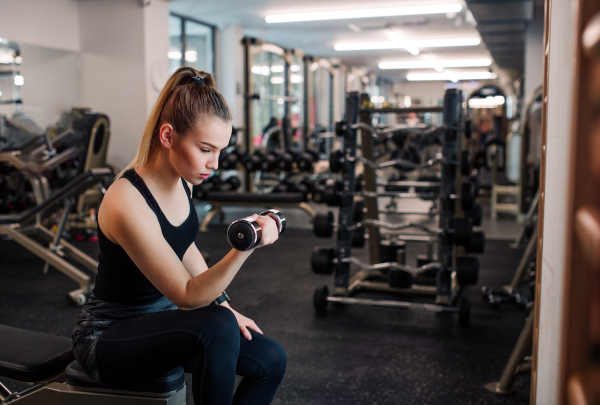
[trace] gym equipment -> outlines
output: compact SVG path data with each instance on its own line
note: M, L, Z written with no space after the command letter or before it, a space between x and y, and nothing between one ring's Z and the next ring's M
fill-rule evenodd
M252 155L247 155L242 161L242 163L246 170L249 172L255 171L259 169L259 166L263 158L264 154L264 152L260 150L256 150Z
M425 235L411 234L396 234L395 237L404 241L431 242L436 242L439 237L444 238L448 244L453 244L465 246L468 252L473 253L483 252L485 244L485 237L483 232L472 232L473 224L469 218L455 218L453 222L453 226L448 228L435 230L420 224L407 221L403 222L392 223L379 220L365 219L361 222L356 221L354 225L345 227L347 231L353 231L357 229L362 229L364 226L369 225L394 231L415 228L424 231ZM317 213L314 219L313 226L314 234L319 237L330 237L334 231L340 229L340 225L334 222L334 214L329 210L327 213Z
M67 257L80 264L96 275L98 262L63 239L63 234L68 216L76 199L90 188L99 186L103 191L115 175L110 168L94 168L76 177L60 189L55 191L52 196L34 207L19 214L0 215L0 235L7 235L15 241L46 262L44 272L51 266L55 268L79 284L80 288L69 293L68 297L79 305L83 305L87 300L87 296L93 288L92 278L65 259ZM43 220L49 218L51 214L63 207L55 233L44 225ZM35 233L50 243L48 247L43 245L28 235Z
M12 392L0 382L0 400L2 404L27 405L56 405L67 404L80 405L91 404L114 405L132 404L145 405L186 405L186 390L183 367L179 366L161 376L149 380L126 384L118 387L103 386L89 378L84 371L74 359L71 339L7 326L0 325L0 377L32 385L31 387L21 392Z
M483 285L481 289L482 298L489 303L492 307L497 308L503 303L515 303L519 309L525 309L529 301L527 297L522 295L519 288L533 278L529 275L530 264L536 260L537 244L537 227L535 227L510 284L502 287L498 289L494 289Z
M320 274L334 274L335 287L330 295L328 287L319 287L312 298L316 311L325 312L329 302L414 309L438 312L456 312L460 326L467 326L470 319L471 303L468 298L460 296L463 286L477 282L479 268L477 259L470 257L455 258L455 245L462 245L467 252L482 251L485 239L482 232L473 232L473 219L467 216L461 217L465 211L474 211L473 216L477 217L477 209L474 204L477 190L471 181L462 181L461 173L469 168L470 161L460 148L462 126L462 102L460 92L451 89L446 92L444 103L444 126L428 131L426 135L441 145L442 151L424 163L416 163L410 151L398 154L396 159L380 163L373 161L373 138L387 136L399 130L395 127L376 129L367 124L370 112L405 112L404 109L389 108L379 109L373 108L359 109L362 100L367 101L367 95L360 99L358 93L349 93L346 102L346 117L344 122L336 124L336 133L343 138L343 148L330 154L331 171L341 171L341 181L328 183L322 190L324 200L330 205L339 207L339 222L335 225L332 213L317 215L314 222L315 234L330 237L337 229L337 243L335 248L317 248L311 257L312 270ZM434 229L410 222L391 223L377 220L377 198L382 197L400 198L405 197L418 198L425 194L402 192L377 192L374 171L399 164L407 171L431 169L439 164L441 176L432 181L404 181L399 178L385 185L418 189L430 193L437 211L438 227ZM381 262L387 248L381 248L379 229L400 230L413 227L422 230L424 234L394 235L394 245L406 241L421 241L438 245L437 260L428 255L427 262L415 267L403 263L403 249L390 245L387 260L396 252L393 261ZM352 297L361 290L377 291L403 295L427 295L435 297L435 303L407 302ZM366 264L351 255L353 231L368 227L371 264ZM353 199L359 195L364 197L367 214L360 222L354 221ZM355 165L359 162L364 163L364 187L355 186ZM362 156L356 156L357 129L362 129ZM414 284L415 277L432 279L435 274L435 285ZM350 264L360 267L360 271L350 278ZM359 113L363 122L357 123ZM462 201L459 210L456 200ZM461 156L461 161L456 161L456 156ZM439 106L430 110L439 111ZM387 283L380 282L382 277Z
M533 311L528 317L525 325L520 335L499 381L486 384L485 388L494 393L499 394L508 394L512 392L515 379L517 375L524 374L531 372L532 367L532 357L527 355L531 350L533 340L534 316Z
M258 222L244 218L231 223L227 231L227 235L228 241L233 248L240 251L246 251L255 247L260 243L262 234L262 229ZM276 221L278 229L280 235L286 230L286 220L283 214L279 210L271 209L258 214L261 216L270 216Z
M231 170L236 168L237 164L242 162L246 155L242 152L234 148L231 152L227 153L221 155L219 161L219 167L224 170Z

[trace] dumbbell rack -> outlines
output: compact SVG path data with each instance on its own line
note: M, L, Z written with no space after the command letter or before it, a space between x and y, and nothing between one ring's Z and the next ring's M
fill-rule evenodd
M465 130L460 126L462 122L462 100L460 92L452 89L446 92L443 109L444 115L444 127L442 139L442 150L439 213L439 229L444 230L435 237L427 236L430 241L437 240L437 262L428 263L416 268L399 263L379 263L379 237L376 184L374 171L365 166L365 182L367 195L370 191L374 198L367 198L367 220L362 222L369 224L369 234L371 265L366 265L351 256L353 221L353 211L355 183L355 163L360 159L356 157L357 129L363 129L362 145L363 153L367 158L372 156L372 134L364 135L368 126L363 123L357 123L360 112L360 99L358 93L349 93L346 102L346 119L335 132L343 135L343 150L341 154L342 183L338 190L340 207L337 240L337 246L329 260L334 264L334 290L331 296L326 285L317 289L314 295L314 304L317 311L324 312L329 302L348 304L391 307L439 312L458 312L460 326L467 326L469 322L471 303L466 297L460 297L461 287L457 281L454 260L456 247L451 233L446 231L455 227L455 214L462 212L455 206L456 191L461 182L456 173L456 157L460 151L459 132ZM413 285L409 288L390 287L385 283L369 280L385 269L389 271L395 269L417 275L433 270L437 270L436 286ZM435 296L435 303L422 303L352 297L361 290L367 290L392 293ZM350 279L350 266L352 262L363 269Z

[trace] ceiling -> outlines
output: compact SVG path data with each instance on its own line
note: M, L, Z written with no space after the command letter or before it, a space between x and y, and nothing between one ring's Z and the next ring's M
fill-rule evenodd
M477 29L496 63L499 67L511 72L515 75L523 74L524 69L525 41L525 34L528 23L534 20L536 12L543 12L543 2L532 0L466 0L467 4L477 23Z
M534 0L514 1L500 1L466 0L476 10L471 14L463 0L427 0L427 4L461 3L464 9L452 15L440 14L420 16L411 16L271 24L266 23L265 18L267 14L408 6L424 3L407 0L368 2L353 0L308 0L294 4L286 1L264 0L221 0L217 2L208 2L193 0L174 0L170 2L171 11L222 27L233 25L243 25L245 35L259 38L286 48L297 48L310 55L328 58L335 58L347 66L363 67L380 76L401 81L410 70L379 70L378 63L382 61L422 60L426 54L435 59L482 58L490 56L489 47L494 58L498 57L498 65L522 71L523 61L523 40L526 23L532 16L528 6ZM423 48L417 57L402 49L335 52L334 44L339 42L388 41L389 26L408 40L473 37L480 37L477 28L481 27L481 37L484 42L477 46L436 48ZM462 70L484 70L488 68L459 69ZM518 6L514 12L504 8L514 8ZM421 69L412 72L425 72Z

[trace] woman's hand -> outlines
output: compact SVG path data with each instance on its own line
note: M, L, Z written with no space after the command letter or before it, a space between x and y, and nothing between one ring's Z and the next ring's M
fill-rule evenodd
M258 248L266 246L274 243L278 238L279 236L279 231L277 223L274 218L269 215L260 215L254 214L252 217L260 226L262 230L262 234L260 243L256 247Z
M252 338L251 334L248 329L251 329L261 334L264 334L260 329L255 323L254 321L240 314L236 311L232 309L229 305L225 306L232 311L237 320L240 331L244 338L250 341Z

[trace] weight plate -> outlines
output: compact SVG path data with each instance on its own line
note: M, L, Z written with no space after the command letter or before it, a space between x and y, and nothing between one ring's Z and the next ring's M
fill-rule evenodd
M462 285L473 285L477 284L478 280L479 268L479 260L475 257L464 256L456 258L456 274L457 282Z
M333 273L335 269L335 264L332 262L335 257L335 248L316 248L313 252L311 256L311 267L313 272L317 274L326 274L328 275Z
M314 234L318 237L331 237L334 229L333 225L334 221L334 217L333 212L329 211L326 213L318 213L315 217L313 221L313 228Z

